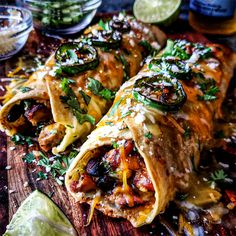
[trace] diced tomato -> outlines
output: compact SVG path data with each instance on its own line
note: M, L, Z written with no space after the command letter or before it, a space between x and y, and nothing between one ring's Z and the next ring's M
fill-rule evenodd
M227 190L225 191L229 199L233 204L234 202L235 207L236 205L236 192L230 191L231 190Z

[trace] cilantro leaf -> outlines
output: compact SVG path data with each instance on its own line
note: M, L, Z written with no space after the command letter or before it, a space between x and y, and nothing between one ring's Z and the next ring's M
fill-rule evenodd
M122 63L124 72L124 76L122 77L124 77L124 81L127 81L130 77L130 65L124 56L125 55L120 54L119 55L115 55L115 58Z
M103 30L107 31L112 30L109 24L109 21L105 22L102 20L100 20L98 24Z
M199 43L195 43L197 44L194 44L194 51L199 55L201 59L206 59L212 56L212 52L211 48L205 46Z
M202 101L204 100L205 101L211 101L217 99L217 98L216 94L220 91L218 87L216 86L211 86L210 88L205 91L204 90L204 95L200 96L201 95L198 95L198 99Z
M89 78L88 89L96 95L101 97L107 100L111 100L114 99L115 95L115 92L112 91L108 89L103 87L103 86L99 81L92 78Z
M144 134L145 138L152 139L153 135L150 131Z
M83 98L83 99L87 106L90 102L91 98L91 97L87 95L84 91L80 90L79 92L80 94Z
M21 134L17 134L19 133L16 134L11 137L11 140L17 145L21 145L28 144L30 146L34 145L33 144L33 138L29 136L25 136Z
M32 88L23 86L18 89L23 93L30 92L28 91L34 90Z
M116 141L112 141L112 145L114 149L120 148L119 147L118 143L114 142Z
M27 164L31 164L35 161L35 157L33 153L34 152L31 152L27 154L27 156L26 154L24 158L22 158L24 162L29 163Z
M39 171L37 174L37 176L38 178L44 180L42 179L47 179L48 178L47 174L42 171Z
M229 176L223 171L225 170L220 169L222 170L216 170L215 172L211 173L211 177L210 175L212 181L216 182L219 181L223 181Z
M114 123L112 122L105 122L106 125L112 126Z
M114 115L116 111L123 99L124 98L120 98L112 107L109 113L109 116L113 116Z
M190 54L187 53L185 49L185 41L181 40L171 41L173 40L168 39L167 42L166 49L165 47L164 52L162 56L165 57L169 56L173 56L177 57L182 60L186 60L190 58Z
M80 107L80 105L76 96L74 92L69 85L71 83L68 79L64 78L63 79L61 85L61 87L66 96L62 96L60 97L63 103L65 103L70 107L73 114L76 117L80 124L82 124L87 121L94 125L95 125L95 118L92 116L88 114L84 114L84 112Z
M122 113L121 118L123 118L127 116L131 115L132 111L128 111L124 113Z
M147 53L153 56L157 53L157 50L146 40L141 40L139 43L139 45L143 47Z

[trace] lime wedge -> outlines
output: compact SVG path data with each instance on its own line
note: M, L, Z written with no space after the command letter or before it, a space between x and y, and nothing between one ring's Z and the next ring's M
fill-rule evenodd
M160 24L167 25L171 24L178 16L180 8L181 2L181 0L136 0L133 7L133 11L136 18L141 21L147 23L156 23Z
M23 202L17 211L14 215L10 223L7 227L7 229L4 236L62 236L69 236L71 235L76 236L77 234L75 230L70 222L60 209L55 205L55 203L44 194L37 190L36 190Z

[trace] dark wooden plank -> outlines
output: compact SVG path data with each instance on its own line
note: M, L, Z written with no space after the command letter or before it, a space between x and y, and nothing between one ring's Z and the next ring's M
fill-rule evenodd
M0 235L2 235L5 230L5 226L7 225L8 221L8 198L7 179L7 172L5 168L6 168L7 164L7 144L5 135L1 132L0 133Z
M129 222L104 216L102 213L96 211L91 223L88 227L84 227L89 209L86 204L79 204L70 196L68 194L64 186L58 185L55 180L51 179L37 181L37 176L34 168L30 168L22 159L26 153L30 152L35 147L28 148L24 146L19 146L15 147L13 142L8 137L7 161L7 165L12 168L8 172L9 209L9 220L10 220L19 207L22 201L30 195L30 193L36 189L40 190L48 195L52 195L51 199L58 205L74 225L77 230L79 235L106 235L109 231L109 235L113 236L121 234L130 235L140 235L137 229L134 229Z

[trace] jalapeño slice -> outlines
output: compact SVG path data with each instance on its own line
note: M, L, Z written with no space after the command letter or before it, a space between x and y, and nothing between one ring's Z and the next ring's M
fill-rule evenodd
M131 27L128 21L124 19L122 19L122 20L117 17L113 17L113 18L109 23L110 27L114 30L116 30L123 33L130 31Z
M121 43L122 38L121 33L117 31L107 30L98 30L100 31L96 31L92 34L90 34L89 33L88 38L91 39L92 45L99 47L106 47L110 49L115 49L119 48L119 47Z
M149 64L149 68L153 71L164 74L168 74L180 80L191 80L192 78L192 71L190 66L188 66L188 64L176 58L161 58L159 59L153 59Z
M56 61L61 67L62 71L67 74L72 75L85 71L96 68L99 62L98 55L98 54L96 50L93 46L81 43L76 43L68 42L70 43L65 43L60 46L57 50L55 55Z
M133 95L136 100L143 103L145 105L163 111L178 111L185 102L187 98L186 94L182 86L177 79L171 79L161 74L159 74L152 77L145 77L138 79L135 83L133 90Z

